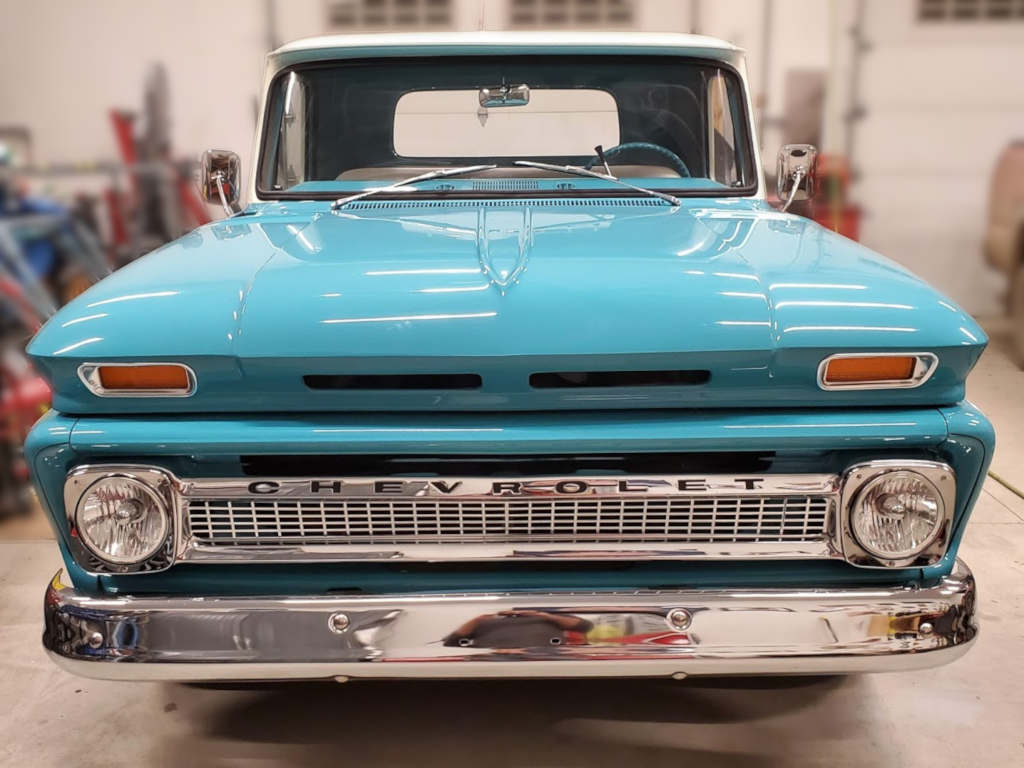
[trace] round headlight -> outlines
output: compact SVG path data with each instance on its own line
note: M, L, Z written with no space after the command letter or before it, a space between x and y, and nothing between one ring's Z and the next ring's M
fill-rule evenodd
M77 508L76 525L79 536L84 545L98 557L108 562L125 565L142 562L158 552L168 537L170 522L166 506L157 493L147 485L129 477L115 476L98 480L85 492Z
M941 528L944 515L944 506L941 494L934 484L917 472L906 470L886 472L868 482L862 487L853 504L850 521L853 534L863 549L879 558L896 560L915 556L932 543Z

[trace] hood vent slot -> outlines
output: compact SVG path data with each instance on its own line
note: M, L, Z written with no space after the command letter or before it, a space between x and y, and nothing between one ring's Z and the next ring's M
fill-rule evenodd
M535 373L530 376L530 386L537 389L562 388L627 387L654 387L702 385L710 379L710 372L706 370L664 370L662 371L608 371L586 372L549 372Z
M472 390L481 388L482 380L478 374L356 374L352 375L304 375L305 386L315 390L334 390L357 391L380 390Z
M441 200L411 200L389 201L385 200L359 201L348 204L343 210L348 211L359 210L426 209L437 208L450 209L469 208L473 209L486 208L494 208L505 209L521 207L541 208L548 207L607 207L628 208L667 207L663 201L651 198L534 198L532 199L517 199Z

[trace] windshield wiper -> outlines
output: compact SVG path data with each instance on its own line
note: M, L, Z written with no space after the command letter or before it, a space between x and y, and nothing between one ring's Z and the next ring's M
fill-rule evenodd
M434 179L467 174L475 172L494 169L498 166L494 164L487 164L434 170L408 178L387 186L368 189L350 196L335 200L331 205L331 210L336 210L351 202L384 192L404 191L403 187L415 183Z
M583 177L591 177L612 182L641 193L661 199L674 206L681 206L680 200L672 195L665 193L631 184L610 174L604 174L589 170L579 166L567 165L563 166L524 160L516 160L514 165L534 168Z

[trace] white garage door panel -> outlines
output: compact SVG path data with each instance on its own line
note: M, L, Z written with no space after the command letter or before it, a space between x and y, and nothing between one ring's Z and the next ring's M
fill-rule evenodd
M972 111L968 108L961 112L949 110L891 111L871 106L867 118L858 126L856 164L865 177L903 175L909 173L939 181L938 177L949 175L951 183L964 174L988 177L999 153L1014 138L1024 138L1024 107L1019 111Z
M877 48L863 59L863 74L865 82L871 84L868 101L873 109L901 109L929 105L950 109L970 105L1024 110L1024 91L1020 86L1020 72L1024 65L1024 47L1020 40L990 46L976 45L945 45L937 47L917 45Z
M857 187L858 199L869 209L876 212L869 218L873 221L908 222L911 227L936 227L946 231L973 229L987 213L988 199L988 186L974 177L962 183L946 178L924 178L909 175L905 176L866 176ZM878 208L884 201L884 211Z
M1024 137L1024 90L1020 73L1024 71L1024 24L1017 22L995 23L921 23L916 20L917 0L868 0L864 25L870 49L861 59L860 99L866 114L854 127L855 147L852 162L860 177L852 193L865 212L860 235L865 243L902 263L952 296L968 311L984 315L1001 311L1002 277L984 266L982 251L991 174L999 154L1010 141Z

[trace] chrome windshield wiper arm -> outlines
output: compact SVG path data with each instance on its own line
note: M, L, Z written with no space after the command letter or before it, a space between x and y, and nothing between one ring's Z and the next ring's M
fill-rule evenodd
M404 191L403 188L411 184L434 179L467 174L497 168L495 164L477 165L434 170L399 181L391 185L366 189L361 192L335 200L331 205L331 210L336 210L351 202L384 192Z
M674 206L681 206L680 200L674 196L669 194L631 184L612 175L599 173L577 166L567 165L563 166L533 161L517 160L514 165L534 168L583 177L590 177L612 182L644 194L661 199Z

